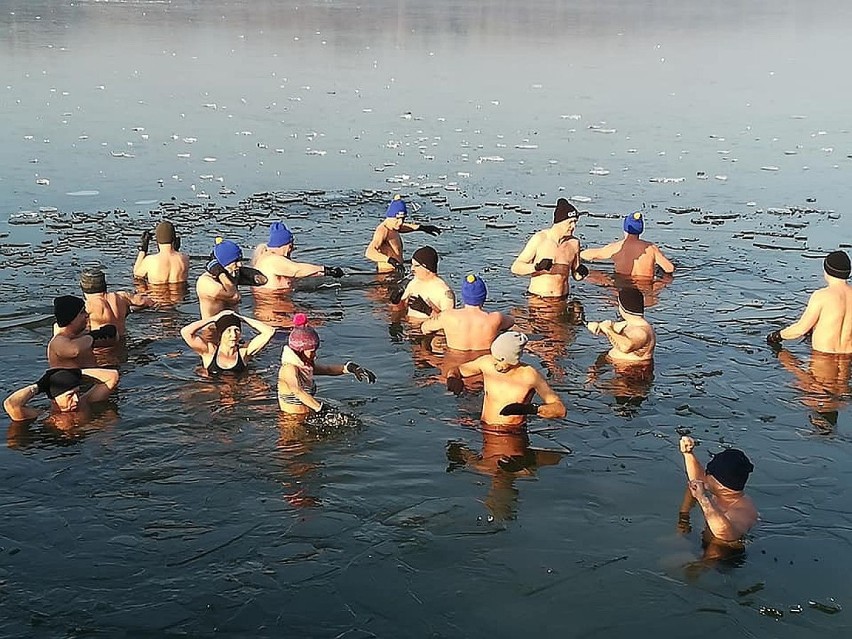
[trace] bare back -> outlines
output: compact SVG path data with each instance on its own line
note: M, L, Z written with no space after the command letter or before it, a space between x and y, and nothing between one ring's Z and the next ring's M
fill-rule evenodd
M818 315L816 322L813 327L812 344L813 349L825 353L852 354L852 287L844 283L840 285L827 287L813 293L811 302L815 304Z
M442 312L439 317L440 326L444 331L448 348L460 351L467 351L488 350L501 329L510 325L500 312L485 312L480 307L467 306L460 309L452 309Z
M611 339L612 347L608 354L608 358L612 361L623 364L645 364L653 359L656 342L655 332L652 326L643 319L635 323L619 322L612 327L616 332L626 337L630 340L629 350L625 350L619 347L618 343Z
M140 277L145 277L152 284L179 283L188 281L189 257L185 254L175 251L170 247L161 249L158 253L146 256L142 261L138 272Z
M86 294L86 309L89 315L89 323L92 330L111 324L116 327L118 336L122 338L126 333L126 318L132 308L129 300L124 294L113 292L95 294Z

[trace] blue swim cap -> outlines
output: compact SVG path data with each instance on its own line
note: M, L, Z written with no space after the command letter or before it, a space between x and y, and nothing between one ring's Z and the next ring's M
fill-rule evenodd
M269 238L267 245L270 248L278 248L286 245L292 243L293 239L293 233L281 222L275 222L270 225Z
M487 289L485 283L478 275L468 274L464 279L462 283L461 293L464 304L472 306L482 306L486 300L487 294Z
M223 240L215 245L213 251L216 261L223 266L227 266L235 262L242 260L242 251L234 242L227 240Z
M386 215L387 218L402 217L407 214L407 208L405 203L398 194L391 202L387 210Z
M638 236L644 231L644 219L641 212L635 212L626 216L623 223L623 230L629 234Z

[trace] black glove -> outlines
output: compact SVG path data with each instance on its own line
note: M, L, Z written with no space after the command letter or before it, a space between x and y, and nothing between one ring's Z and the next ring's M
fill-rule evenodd
M46 393L50 386L50 380L53 374L58 369L53 368L49 369L37 380L36 385L38 389L38 393Z
M335 278L339 278L344 276L344 272L342 268L336 267L324 266L323 269L324 269L323 274L326 276L330 276Z
M539 405L530 403L530 404L515 402L507 405L502 408L499 414L503 416L526 415L537 415Z
M401 274L401 275L405 273L405 267L400 261L393 257L388 258L388 263L394 268L397 273Z
M389 289L389 299L392 304L399 304L402 298L404 291L401 286L395 286Z
M783 340L782 339L780 331L776 330L777 331L773 331L767 335L766 340L767 344L772 345L780 345Z
M175 250L179 250L181 245L181 238L179 235L175 235L172 245L174 249Z
M117 329L115 325L107 324L97 329L90 331L89 334L94 340L111 340L116 338L117 334Z
M388 332L392 340L393 341L397 342L402 340L404 336L404 328L401 323L395 322L397 323L391 323L388 327Z
M260 271L251 267L241 266L237 274L236 281L238 285L257 286L263 286L268 282L268 278Z
M363 382L374 383L376 380L376 375L371 371L362 367L356 363L350 361L345 364L343 368L344 372L353 375L358 381Z
M452 376L447 378L447 390L458 396L465 390L465 386L463 381L461 377Z
M545 258L534 264L535 271L548 271L552 268L554 263L552 258Z
M219 279L219 275L225 274L230 277L226 270L217 260L213 259L206 265L206 269L208 273L216 279Z
M432 315L432 308L420 295L416 295L409 298L408 301L408 307L411 309L427 315Z
M149 230L145 230L142 234L140 239L139 246L139 251L147 254L151 238L151 233Z
M584 264L580 264L575 271L574 274L575 279L579 281L585 278L589 274L589 270Z
M417 230L422 231L430 235L435 236L442 234L442 229L434 225L424 224L420 224Z

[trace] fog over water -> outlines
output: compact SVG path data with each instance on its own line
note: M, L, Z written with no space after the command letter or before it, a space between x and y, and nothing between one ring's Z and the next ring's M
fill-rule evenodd
M846 2L458 2L18 1L0 3L0 354L3 397L44 372L53 296L77 292L82 265L102 263L112 290L130 290L138 236L165 216L174 220L193 259L189 292L173 306L131 315L119 392L91 423L69 431L5 422L0 535L1 634L9 636L502 636L522 634L579 637L747 635L781 637L841 636L848 627L851 492L849 360L813 357L807 343L787 343L779 356L765 346L765 334L795 319L822 280L822 256L852 243L847 203L852 195L852 141L847 113L852 87L840 74L849 50L852 5ZM532 340L526 360L541 369L569 409L565 420L531 420L527 434L499 437L478 428L481 391L453 398L441 380L442 353L388 309L386 281L372 275L362 253L395 192L422 208L412 218L441 225L442 236L405 235L406 255L427 242L441 253L440 272L456 290L467 271L481 272L489 285L489 308L510 313ZM583 212L576 232L585 247L618 239L624 213L643 210L647 233L679 266L673 281L644 291L658 342L653 380L630 384L597 362L606 345L579 323L614 316L616 282L604 264L561 305L537 305L508 267L533 231L547 226L557 197L570 197ZM271 308L244 291L241 310L283 328L239 382L205 380L178 330L198 316L194 285L217 234L235 240L249 253L278 219L296 232L296 258L345 267L351 274L339 281L312 278ZM677 526L685 482L677 440L684 432L698 438L701 460L729 445L744 449L757 467L748 487L762 515L742 555L719 562L701 548L702 515L694 508L689 532ZM274 385L287 329L295 312L306 311L322 335L321 358L357 361L378 373L375 387L345 377L319 379L319 396L357 417L357 425L330 433L297 426L278 415Z

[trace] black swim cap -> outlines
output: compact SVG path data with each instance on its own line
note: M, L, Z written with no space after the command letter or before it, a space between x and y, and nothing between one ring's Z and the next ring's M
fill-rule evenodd
M83 292L88 294L97 293L104 293L107 289L105 277L104 273L99 269L87 269L81 274L80 285Z
M830 276L845 280L849 278L852 273L852 267L849 256L845 252L837 250L831 253L824 259L824 271Z
M214 323L217 330L220 335L228 328L232 326L241 331L241 319L234 314L229 313L218 318Z
M578 215L576 208L564 198L559 198L556 205L553 215L553 225L569 219L577 220Z
M48 397L52 399L64 393L79 387L82 379L82 371L78 368L72 369L52 369L48 371L49 377L49 384L46 392Z
M54 316L59 327L64 327L71 323L85 307L84 299L74 296L67 295L58 297L54 299Z
M619 290L619 303L625 312L636 315L644 315L644 299L643 295L638 289L631 287Z
M439 257L435 249L430 246L425 246L418 249L413 253L412 260L416 261L431 272L437 273Z
M727 449L716 455L706 466L706 474L712 476L724 486L733 490L740 491L744 488L750 473L754 470L754 466L743 452L737 449Z

